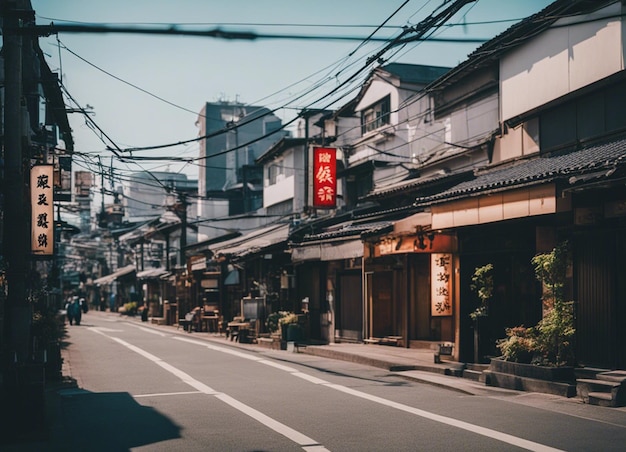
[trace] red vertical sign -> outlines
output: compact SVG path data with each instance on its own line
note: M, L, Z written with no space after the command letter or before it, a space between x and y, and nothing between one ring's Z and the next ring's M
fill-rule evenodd
M336 175L337 171L336 164L336 148L329 148L313 147L313 154L312 176L313 186L312 195L313 199L312 206L322 208L336 208L337 184Z

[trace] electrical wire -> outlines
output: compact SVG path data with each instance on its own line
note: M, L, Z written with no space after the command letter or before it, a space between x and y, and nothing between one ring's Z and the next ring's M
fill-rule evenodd
M393 41L385 46L375 54L376 58L370 57L365 65L358 71L346 80L345 80L328 93L320 98L318 98L316 102L329 98L334 94L338 93L341 89L349 87L349 83L355 79L357 75L361 74L372 62L376 61L387 51L393 47L394 43L400 41L397 36ZM155 147L147 147L145 148L133 148L127 149L123 152L130 152L142 149L148 150L155 149ZM198 140L206 137L202 137L192 140L187 140L183 142L175 143L175 145L183 144ZM114 152L120 161L125 161L128 157L126 156L122 157L116 152ZM239 148L246 146L259 140L254 140L238 147ZM294 122L297 118L297 117L285 124L283 128ZM185 159L185 163L190 163L194 159ZM231 152L237 148L228 150L225 152ZM400 36L404 36L408 33L403 32ZM95 127L103 133L93 122L92 123ZM114 144L112 140L108 137L106 138ZM214 156L211 156L198 158L209 158ZM136 158L132 157L129 159L133 160ZM109 150L114 150L108 146ZM165 146L160 146L157 148L162 148ZM352 90L348 90L350 93ZM84 109L83 112L85 114Z

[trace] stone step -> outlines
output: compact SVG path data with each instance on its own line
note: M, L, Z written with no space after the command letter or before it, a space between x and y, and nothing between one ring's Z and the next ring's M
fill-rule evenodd
M576 378L585 379L591 379L596 378L596 375L600 373L609 371L609 369L603 368L581 367L575 369Z
M468 379L475 381L480 381L483 372L470 369L464 369L462 373L462 377Z
M584 403L610 407L624 406L626 403L626 388L620 382L595 379L577 379L576 391L578 395Z
M593 405L607 407L616 407L620 406L615 398L610 393L600 392L590 392L588 395L588 404Z
M603 372L596 375L596 378L600 380L622 383L626 382L626 371L612 371L608 372Z
M468 363L467 362L466 367L466 368L474 371L478 371L481 372L485 370L489 369L490 365L488 364Z
M611 392L614 388L619 388L620 384L619 382L595 379L576 379L577 386L583 386L588 388L588 392Z

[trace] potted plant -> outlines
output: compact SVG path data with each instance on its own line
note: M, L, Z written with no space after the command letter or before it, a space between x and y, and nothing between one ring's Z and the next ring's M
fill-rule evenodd
M41 352L45 351L46 357L44 364L46 380L57 380L61 378L62 365L61 348L61 344L62 338L65 332L64 322L64 318L59 316L58 312L51 308L42 307L41 309L37 309L33 312L31 333L34 340L34 348Z
M276 311L268 315L266 322L267 331L272 335L280 334L281 325L280 320L290 313L286 311Z
M279 319L279 323L281 327L281 336L283 341L293 341L298 340L299 337L298 332L299 334L298 315L292 312L288 312L287 314Z

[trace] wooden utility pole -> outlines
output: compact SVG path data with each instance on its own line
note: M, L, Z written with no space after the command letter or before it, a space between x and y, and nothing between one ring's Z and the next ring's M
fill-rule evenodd
M187 245L187 208L189 204L186 198L186 193L179 193L178 197L178 201L176 205L175 211L181 222L180 253L180 265L185 267L186 263L186 256L185 249Z

